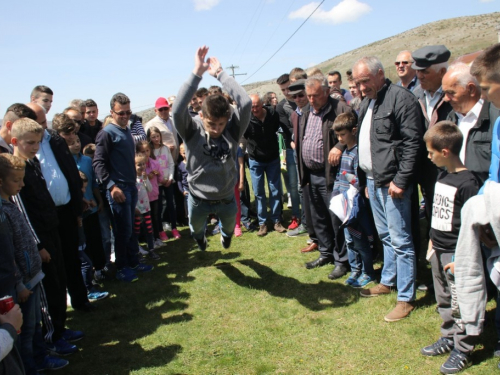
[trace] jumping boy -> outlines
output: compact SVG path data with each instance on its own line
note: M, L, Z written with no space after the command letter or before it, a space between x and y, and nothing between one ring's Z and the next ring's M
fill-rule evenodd
M188 201L189 225L193 236L200 250L204 251L208 244L205 236L206 220L208 214L215 213L219 218L221 225L221 243L224 248L230 248L231 238L234 230L237 208L234 193L234 187L236 183L236 166L238 142L249 123L251 110L251 100L244 90L231 76L224 72L218 59L214 57L206 58L208 47L204 46L197 49L195 56L195 65L192 73L184 85L180 88L173 111L174 124L185 145L186 151L186 169L188 173L189 195ZM229 102L219 94L209 96L203 101L200 116L193 118L189 114L188 105L196 91L203 75L206 71L221 82L223 88L237 102L237 109L231 114Z
M473 342L473 336L468 335L462 323L458 306L455 284L454 267L454 258L461 222L461 210L466 201L471 197L476 195L479 189L479 184L474 174L465 168L459 157L463 139L463 135L457 126L449 121L443 121L428 129L424 136L429 158L437 167L446 168L438 177L435 187L432 215L429 249L427 258L430 258L435 294L439 313L443 321L441 325L441 336L435 343L421 349L421 353L426 356L435 356L451 352L450 356L440 369L443 374L450 374L456 373L471 365L470 355L474 347Z

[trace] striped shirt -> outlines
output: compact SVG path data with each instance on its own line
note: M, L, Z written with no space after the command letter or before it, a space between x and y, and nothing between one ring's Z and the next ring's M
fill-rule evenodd
M325 113L326 105L317 113L312 107L307 121L302 148L302 155L303 161L306 167L312 170L321 170L325 168L324 151L324 146L322 130L323 116Z

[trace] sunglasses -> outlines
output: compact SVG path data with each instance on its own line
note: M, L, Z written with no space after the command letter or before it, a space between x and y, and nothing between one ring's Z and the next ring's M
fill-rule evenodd
M125 111L117 112L113 110L112 110L115 114L122 117L123 116L130 116L132 113L132 111L128 110L130 111Z
M300 93L298 94L292 95L293 100L294 99L298 98L302 98L306 96L305 95L304 93Z
M164 108L159 108L158 111L163 112L163 111L167 111L171 108L167 107L162 107Z
M394 63L396 66L403 65L407 65L411 62L407 61L397 61Z

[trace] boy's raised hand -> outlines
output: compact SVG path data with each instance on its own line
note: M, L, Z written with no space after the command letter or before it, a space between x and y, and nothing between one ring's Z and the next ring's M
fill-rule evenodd
M203 46L198 48L196 52L194 62L195 60L195 65L193 71L194 74L201 77L209 68L210 66L210 62L208 58L206 62L205 59L209 49L207 46Z

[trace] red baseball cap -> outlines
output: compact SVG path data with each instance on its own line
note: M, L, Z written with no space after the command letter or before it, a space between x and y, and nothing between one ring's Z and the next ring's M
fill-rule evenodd
M169 102L168 102L166 98L162 97L161 97L156 100L155 107L156 109L163 108L165 107L170 108Z

